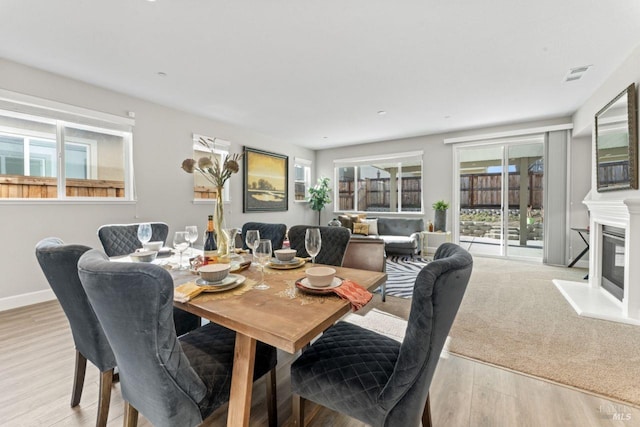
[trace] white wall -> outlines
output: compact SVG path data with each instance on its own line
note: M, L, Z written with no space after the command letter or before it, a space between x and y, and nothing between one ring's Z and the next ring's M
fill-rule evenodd
M179 168L182 160L192 155L192 133L218 137L232 142L231 152L241 152L243 145L289 155L289 210L285 212L242 214L242 171L231 178L231 203L225 207L228 226L240 226L246 221L281 222L290 225L315 223L316 213L305 204L293 203L293 158L297 156L311 160L315 159L315 152L286 142L274 140L241 128L168 108L132 97L0 59L0 88L104 112L124 116L130 111L136 112L133 153L138 203L102 204L88 203L0 204L0 268L2 275L0 282L0 310L52 297L49 288L34 256L35 243L46 236L57 236L66 241L101 248L96 232L100 225L108 223L125 223L154 220L167 222L170 226L170 233L191 224L199 225L201 233L206 224L207 215L213 213L213 204L193 204L193 178Z

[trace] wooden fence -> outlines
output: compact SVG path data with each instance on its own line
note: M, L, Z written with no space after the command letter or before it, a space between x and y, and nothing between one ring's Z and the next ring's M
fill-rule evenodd
M464 174L460 176L460 208L498 208L502 205L501 200L501 173L486 173L484 174ZM541 208L543 204L543 173L528 173L528 180L529 196L527 202L535 209ZM509 173L508 186L508 193L509 207L517 209L520 205L520 173Z
M371 211L390 210L390 182L389 178L376 178L357 181L358 192L357 211ZM402 178L402 205L403 210L419 210L421 207L421 178L412 178ZM339 210L354 210L354 205L355 185L354 181L339 181L338 185L339 193Z
M31 177L19 175L0 175L0 198L57 198L57 179L44 177ZM102 180L66 179L66 196L71 197L124 197L124 181Z

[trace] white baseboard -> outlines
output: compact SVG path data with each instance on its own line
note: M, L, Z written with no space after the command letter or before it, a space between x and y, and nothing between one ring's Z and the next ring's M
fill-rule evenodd
M56 296L50 288L49 290L38 291L19 295L2 298L0 298L0 311L4 311L12 309L26 306L47 301L55 300Z

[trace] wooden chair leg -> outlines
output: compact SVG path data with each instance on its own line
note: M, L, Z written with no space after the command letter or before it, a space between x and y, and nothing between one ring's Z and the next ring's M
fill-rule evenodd
M422 420L422 426L425 427L431 427L432 425L431 413L430 404L430 397L428 394L427 397L423 413Z
M126 427L137 427L138 416L138 412L129 402L125 401L124 415L124 419L123 426Z
M80 403L83 387L85 376L87 359L78 351L76 350L74 381L71 400L71 407L75 407Z
M277 391L276 368L274 367L268 374L269 378L265 380L266 386L266 393L269 427L277 427L278 423L277 418Z
M296 394L292 394L292 402L293 422L293 426L304 427L304 409L305 399L300 396Z
M111 390L113 379L113 369L107 371L101 372L100 379L99 398L97 419L96 426L99 427L105 427L107 423L110 402Z

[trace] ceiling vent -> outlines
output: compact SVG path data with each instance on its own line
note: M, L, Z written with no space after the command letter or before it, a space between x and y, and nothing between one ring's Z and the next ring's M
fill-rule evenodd
M569 70L565 76L564 79L565 82L569 82L574 81L581 79L584 74L591 68L591 65L587 65L569 69Z

